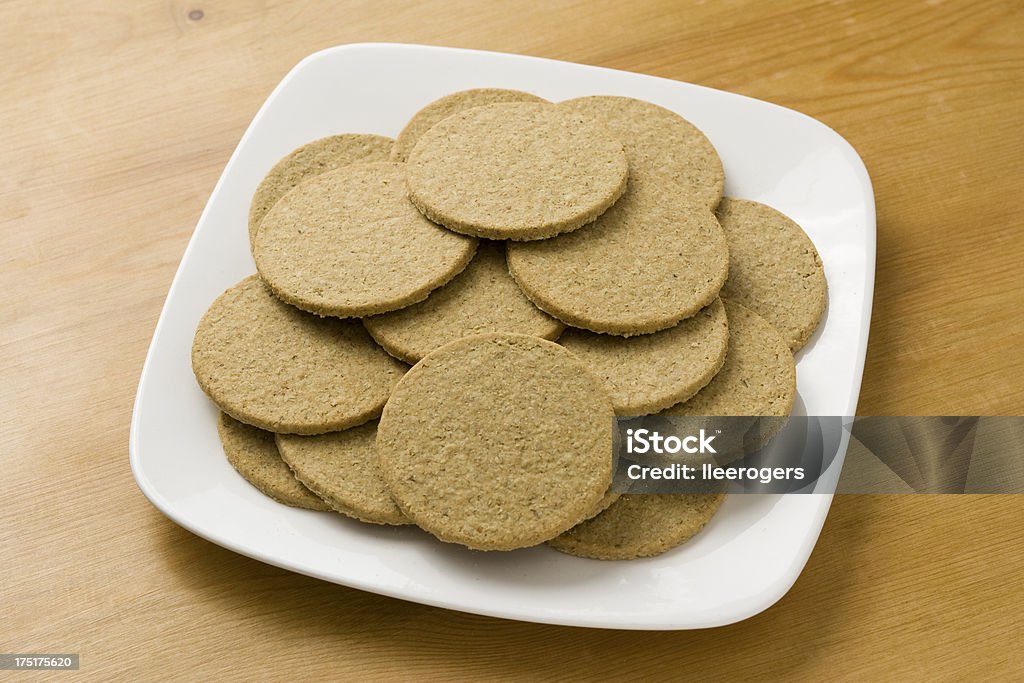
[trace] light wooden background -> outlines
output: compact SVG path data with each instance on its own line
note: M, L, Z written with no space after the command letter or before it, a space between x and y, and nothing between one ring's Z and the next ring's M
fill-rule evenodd
M207 197L245 127L277 81L304 55L330 45L367 41L415 42L516 52L656 74L766 99L817 117L846 137L862 155L873 179L878 207L878 263L871 340L860 405L862 414L1016 414L1024 402L1024 291L1020 272L1024 257L1024 115L1024 16L1020 2L542 2L488 3L477 0L433 2L94 2L0 2L0 350L3 368L0 491L0 652L81 652L83 677L94 679L291 679L326 676L356 679L549 679L636 676L653 679L741 679L1018 678L1024 675L1024 497L838 497L809 564L791 592L769 611L735 626L701 632L627 633L513 623L406 603L293 575L228 552L180 529L151 507L134 485L126 458L129 418L142 361L172 275Z

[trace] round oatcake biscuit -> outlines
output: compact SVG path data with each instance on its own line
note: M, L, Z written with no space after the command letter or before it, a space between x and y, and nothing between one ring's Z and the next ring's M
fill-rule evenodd
M720 369L725 360L729 337L729 332L725 308L719 298L697 314L668 329L652 334L629 337L602 335L578 329L567 329L559 340L560 344L578 356L606 387L617 415L633 416L648 415L688 399L708 383Z
M358 425L378 416L391 390L407 367L380 349L358 321L319 318L285 304L272 295L257 276L251 276L230 288L214 301L198 325L192 346L192 367L200 387L224 411L236 419L273 432L313 434L335 431Z
M306 179L351 163L387 161L391 153L394 141L388 137L366 134L341 134L316 140L300 147L279 160L263 179L255 192L249 209L248 224L250 244L254 243L257 230L262 219L275 203L288 192Z
M314 436L306 436L277 434L276 441L281 457L291 468L296 478L337 511L365 522L392 525L408 524L409 520L403 515L391 497L378 470L375 444L378 422L373 421L347 430Z
M457 232L496 239L535 240L574 230L593 221L618 199L626 187L628 164L622 145L601 123L577 120L566 110L551 104L522 102L479 106L451 115L423 134L406 163L409 198L427 217Z
M523 91L494 88L480 88L454 92L429 103L415 114L398 135L391 152L391 160L404 163L420 138L432 127L447 117L464 110L489 104L519 102L547 102L542 98Z
M603 389L574 355L552 342L524 335L494 333L462 338L430 353L411 369L391 394L378 426L377 446L380 469L393 497L410 520L441 540L483 550L507 550L539 544L569 529L593 511L610 487L613 458L613 409Z
M728 249L723 231L711 211L702 204L692 204L678 185L646 167L631 167L628 190L614 206L584 230L541 241L508 244L507 260L512 277L535 305L569 325L597 332L627 336L663 330L696 313L716 299L728 272Z
M342 317L369 315L399 309L425 299L430 291L449 281L466 267L475 252L477 239L450 232L427 220L406 198L402 165L391 162L351 165L311 178L283 197L264 218L256 238L254 256L259 273L278 297L309 312Z
M751 416L784 417L790 415L796 394L796 374L794 360L787 344L774 327L753 311L729 299L723 299L729 327L729 341L726 359L721 369L707 385L688 400L664 410L659 414L669 416Z
M803 346L819 324L827 303L827 286L822 262L812 242L797 223L772 207L749 200L723 198L717 212L718 218L726 234L730 250L729 276L722 290L724 296L757 312L777 329L794 352Z
M687 195L701 199L709 208L714 209L721 197L724 184L723 166L715 149L704 133L678 114L652 103L627 97L611 96L588 96L560 102L557 106L569 109L581 119L601 121L622 140L631 167L654 168L683 187Z
M699 532L716 512L725 496L719 494L624 494L599 515L583 522L567 532L548 542L551 547L567 554L601 560L622 560L659 555L689 540Z
M289 506L321 511L331 510L330 506L299 482L279 454L275 444L273 433L244 424L221 412L218 421L218 431L227 460L244 478L263 493L278 502Z
M556 339L565 327L562 323L536 308L525 296L509 275L505 257L505 244L498 242L482 241L475 256L465 270L444 286L436 290L424 301L396 311L363 319L364 324L377 343L394 356L407 362L414 363L431 351L461 337L488 332L507 332L527 334L551 340Z
M720 431L716 440L717 451L714 455L696 454L688 457L693 466L706 462L721 465L728 464L760 448L786 424L796 397L796 374L793 356L784 340L775 328L751 310L724 298L730 334L726 360L721 369L707 385L689 400L661 411L658 415L700 418L709 418L698 422L709 431ZM736 420L743 416L749 416L750 420Z
M717 154L702 133L679 116L656 105L628 98L599 96L580 98L555 105L582 123L603 122L622 139L629 162L629 185L623 197L586 230L538 243L509 245L508 263L513 276L530 299L542 309L573 326L618 335L646 334L670 327L715 300L728 271L728 247L722 231L710 210L720 198L723 176Z

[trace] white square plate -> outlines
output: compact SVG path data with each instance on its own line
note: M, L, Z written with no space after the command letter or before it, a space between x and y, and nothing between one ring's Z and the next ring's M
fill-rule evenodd
M818 121L776 105L704 87L643 75L524 56L412 45L358 44L318 51L298 64L273 91L240 141L201 216L170 289L142 373L132 420L130 460L138 485L152 503L175 522L210 541L259 560L339 584L442 607L514 619L582 626L639 629L683 629L722 625L750 617L777 601L792 586L813 548L830 505L832 495L731 495L704 531L688 544L655 558L625 562L604 562L571 557L542 546L508 553L476 552L438 542L416 529L364 525L339 515L292 509L270 501L236 474L223 456L215 425L216 409L197 386L190 368L190 345L199 318L221 291L255 271L248 247L246 210L258 182L278 159L303 143L338 132L361 132L395 136L419 107L448 92L480 86L524 89L554 101L591 94L612 94L644 99L676 111L705 131L724 161L727 195L763 201L785 212L805 228L822 256L829 284L829 308L822 326L798 357L798 389L810 415L854 415L864 365L874 278L875 220L871 183L859 157L843 138Z

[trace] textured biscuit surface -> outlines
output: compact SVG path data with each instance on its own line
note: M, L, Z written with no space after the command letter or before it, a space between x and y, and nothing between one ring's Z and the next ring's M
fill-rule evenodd
M615 205L586 229L542 241L509 244L507 256L510 272L525 294L540 308L571 326L618 335L645 334L665 329L694 314L714 300L727 276L728 248L721 226L706 206L685 204L688 200L675 183L647 169L631 169L628 190Z
M788 416L794 403L796 392L796 376L794 360L787 344L773 326L751 310L728 299L724 299L729 328L729 346L725 362L720 370L708 384L689 400L662 411L662 415L697 416Z
M658 106L630 98L597 96L570 100L556 105L579 121L604 123L622 140L629 162L629 184L624 196L586 230L533 244L510 245L508 259L512 274L528 296L542 309L571 325L597 332L624 335L651 333L666 328L695 313L715 299L727 276L729 250L723 233L710 211L719 201L724 180L721 163L712 145L701 132L676 114Z
M274 442L274 434L239 422L222 412L218 421L218 431L226 457L232 466L248 481L259 490L279 503L291 506L322 511L331 510L330 506L299 482L279 454Z
M197 327L192 350L192 367L200 386L223 411L240 421L274 432L313 434L334 431L360 424L378 416L391 390L407 368L376 345L359 322L317 318L277 300L256 276L250 276L226 291L210 306Z
M391 162L349 165L307 180L282 198L264 218L256 238L254 254L258 271L274 292L282 299L309 312L342 317L367 315L394 310L425 299L431 290L450 280L468 264L476 248L476 239L450 232L424 218L406 198L402 165Z
M725 496L721 494L623 494L602 513L584 522L549 542L552 547L571 555L603 560L621 560L658 555L687 541L700 531L717 510Z
M827 286L822 262L813 244L798 224L774 208L754 201L724 198L717 210L718 218L726 234L730 250L729 275L722 292L724 296L751 309L763 317L780 332L794 352L803 346L819 324L827 302Z
M582 120L602 121L623 142L631 168L655 169L681 186L687 195L697 198L713 210L720 200L724 183L723 167L717 152L704 133L676 113L652 103L627 97L609 96L590 96L565 101L557 105L571 111Z
M724 299L729 323L730 335L728 352L722 368L705 387L689 400L662 411L659 415L707 419L687 422L690 429L699 425L709 431L719 431L716 454L695 454L688 457L688 462L695 466L705 463L725 465L759 449L786 424L796 397L796 377L794 359L784 340L775 328L754 312L728 299ZM749 416L748 420L735 418Z
M648 415L686 400L711 381L725 361L729 335L725 308L719 298L697 314L668 329L652 334L629 337L602 335L578 329L568 329L558 342L579 357L607 388L617 414L631 416Z
M460 91L449 94L430 103L417 112L401 131L395 141L390 158L394 161L406 163L410 153L423 134L442 120L460 111L489 104L520 102L546 102L541 98L523 91L493 88L481 88Z
M409 523L392 499L379 472L376 461L376 441L377 422L373 421L347 430L314 436L277 435L276 442L282 458L291 468L297 479L328 503L337 511L365 522L396 525Z
M576 120L567 110L545 103L509 103L487 105L462 111L441 121L423 135L408 158L407 176L410 199L426 216L457 232L496 239L535 240L578 229L595 219L617 200L625 188L628 168L622 145L601 123Z
M250 244L254 242L257 230L262 219L275 203L289 191L306 179L351 163L387 161L392 151L393 139L384 136L364 134L342 134L319 139L302 146L281 159L268 173L257 188L250 206L248 221Z
M609 490L605 494L598 502L596 506L587 513L584 519L590 519L604 511L622 495L618 492Z
M480 549L506 550L539 544L570 528L591 513L610 487L613 457L613 411L607 395L578 359L559 345L535 337L507 334L487 334L464 338L432 352L411 369L391 394L379 423L377 445L381 471L394 499L410 519L442 540Z
M449 283L436 290L424 301L396 311L363 319L364 324L376 341L395 357L413 363L440 346L465 336L489 332L506 332L527 334L551 340L556 338L565 327L562 323L536 308L522 292L509 275L505 257L505 244L483 240L469 266Z

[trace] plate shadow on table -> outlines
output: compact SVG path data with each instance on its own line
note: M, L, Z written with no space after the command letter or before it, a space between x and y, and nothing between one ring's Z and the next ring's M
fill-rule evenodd
M797 674L811 667L853 608L841 598L855 574L857 551L869 542L870 530L862 523L887 504L881 496L838 496L808 566L789 593L770 609L745 621L719 628L696 631L619 631L533 624L456 612L373 594L303 576L236 554L189 533L169 520L157 520L159 544L168 567L185 591L194 593L196 601L223 605L223 619L264 622L258 630L280 634L282 639L339 652L360 652L388 663L389 670L423 675L445 673L490 677L515 675L543 679L571 672L600 672L604 675L664 675L666 660L700 668L704 679L722 676L740 662L746 674ZM752 662L762 662L761 669L751 670Z

